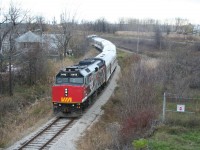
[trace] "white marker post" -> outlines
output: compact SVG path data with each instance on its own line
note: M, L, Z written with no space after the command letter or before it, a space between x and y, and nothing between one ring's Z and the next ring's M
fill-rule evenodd
M165 119L166 107L166 93L164 91L163 100L163 113L162 120L164 123Z

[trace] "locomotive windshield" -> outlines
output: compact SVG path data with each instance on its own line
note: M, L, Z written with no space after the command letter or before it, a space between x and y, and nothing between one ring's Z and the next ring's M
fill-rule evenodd
M56 77L56 84L79 84L79 85L84 83L84 78L78 74L76 73L59 73Z
M82 77L78 78L69 78L57 77L56 80L56 84L83 84L84 83L84 79Z

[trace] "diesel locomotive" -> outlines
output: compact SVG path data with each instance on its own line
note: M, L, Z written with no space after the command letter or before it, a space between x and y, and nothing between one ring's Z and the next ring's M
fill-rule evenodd
M91 35L87 37L92 45L97 48L101 52L96 57L85 59L81 61L77 64L72 66L67 67L59 71L55 79L55 83L52 87L52 100L54 113L56 114L72 117L76 117L80 115L84 109L88 107L92 103L96 96L105 86L108 82L117 66L116 52L116 48L114 44L107 40L99 37L95 35Z

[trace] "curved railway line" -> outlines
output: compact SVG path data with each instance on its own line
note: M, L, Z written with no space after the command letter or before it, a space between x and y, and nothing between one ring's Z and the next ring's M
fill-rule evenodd
M85 77L83 78L89 82L85 82L88 90L83 92L88 93L81 95L86 97L78 97L81 101L77 101L82 104L82 99L80 98L86 99L89 94L89 96L95 100L90 103L92 103L97 100L97 96L100 96L103 90L104 84L102 83L109 83L106 85L109 85L111 79L114 74L115 70L118 70L116 56L116 47L110 42L104 39L98 38L100 37L95 37L95 41L93 38L93 43L95 47L103 51L93 59L86 59L85 62L91 61L91 64L86 64L87 68L81 68L81 64L78 69L80 69L74 73L78 72L77 75L82 74L81 78ZM63 118L57 117L34 135L18 145L17 147L12 149L19 150L34 150L49 149L59 141L59 138L65 134L69 129L73 128L77 121L80 123L81 118ZM86 120L83 117L82 122L88 123L82 129L82 131L93 122L101 111L100 107L96 106L95 110L92 110ZM54 92L55 96L59 92L58 98L54 98L60 100L59 96L61 95L61 100L64 91L65 97L69 97L68 88L71 93L70 99L73 95L73 91L75 88L67 84L64 90L62 89L58 89L57 92ZM110 87L109 91L106 92L103 99L99 103L101 106L107 101L111 94L114 90L115 84L113 80L114 87ZM67 69L64 73L60 72L62 76L66 72L66 76L70 74L70 78L73 78L74 74L72 69L77 69L77 66L72 66L67 73ZM82 86L78 86L79 90L84 90L87 88L82 88ZM92 105L84 108L90 109ZM97 108L98 113L92 114L94 111L95 113ZM99 79L100 75L104 77L103 80L100 77ZM59 100L54 103L59 104ZM69 139L63 141L66 143ZM100 82L96 82L98 78ZM83 93L78 93L79 96ZM68 136L73 137L73 134ZM63 87L63 85L56 87ZM78 133L74 136L76 136L80 133ZM69 106L72 107L71 103ZM65 92L67 88L67 93ZM72 132L76 133L77 131ZM88 69L87 71L84 69ZM110 89L112 92L110 93ZM63 78L65 77L60 76ZM98 77L97 75L98 72Z
M15 150L22 150L29 149L34 150L49 149L53 143L55 143L58 138L68 130L70 126L74 123L76 119L70 118L72 119L62 118L55 118L55 120L54 120L46 126L40 131L35 135L28 140Z

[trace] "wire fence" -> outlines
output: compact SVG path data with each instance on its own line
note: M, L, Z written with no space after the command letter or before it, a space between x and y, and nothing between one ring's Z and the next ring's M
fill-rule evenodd
M175 121L173 122L180 121L188 121L196 119L200 120L200 98L195 98L178 96L177 94L167 93L165 92L163 96L163 106L162 121L164 122Z

